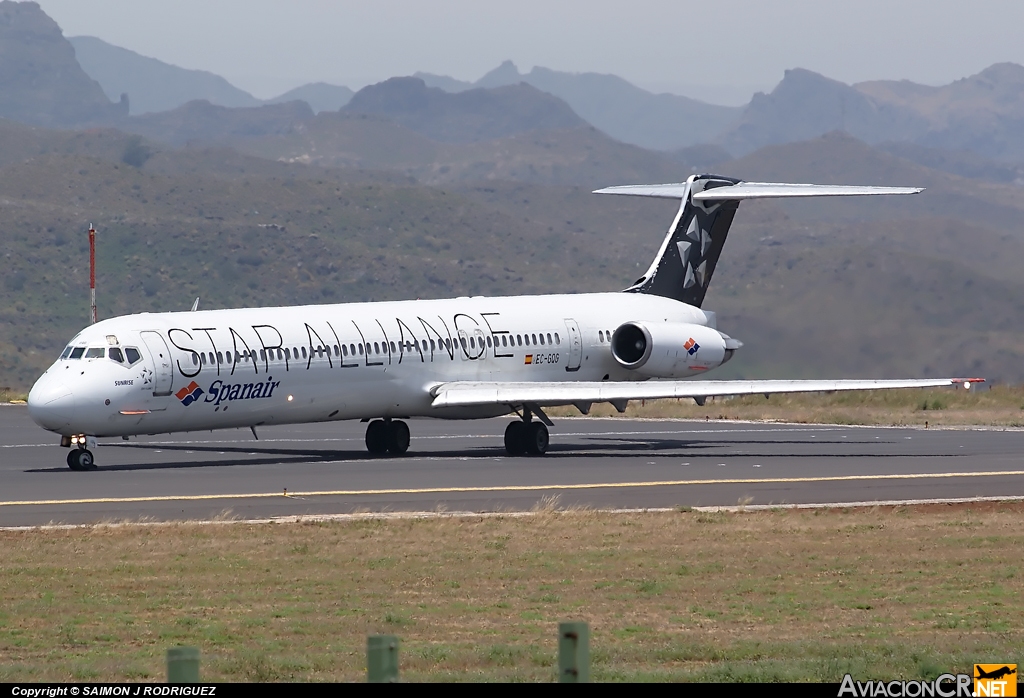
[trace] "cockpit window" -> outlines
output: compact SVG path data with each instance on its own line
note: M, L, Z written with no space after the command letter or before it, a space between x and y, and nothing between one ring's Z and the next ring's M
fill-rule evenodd
M141 360L141 356L139 352L136 348L132 347L126 347L124 350L125 355L130 365L134 365L136 363Z
M84 358L88 359L99 358L104 358L106 351L101 347L92 347L87 350Z
M73 350L73 347L69 345L60 356L60 359L67 359Z
M78 347L73 349L68 359L80 359L85 351L85 347Z
M108 349L108 356L110 359L119 363L124 363L124 358L121 349L116 347L112 347Z

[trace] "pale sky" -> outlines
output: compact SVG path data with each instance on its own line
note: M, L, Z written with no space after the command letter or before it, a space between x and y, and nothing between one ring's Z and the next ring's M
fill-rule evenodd
M60 24L66 36L89 35L175 65L214 72L260 98L269 98L304 83L322 81L357 88L389 77L423 71L474 81L505 59L512 59L524 73L536 65L564 71L613 73L645 88L679 93L719 103L743 104L755 90L770 91L788 68L802 67L848 83L877 79L907 79L935 86L971 75L996 62L1024 63L1024 3L1019 0L864 0L841 2L830 0L720 1L662 0L522 0L498 2L475 0L172 0L38 0L43 9Z

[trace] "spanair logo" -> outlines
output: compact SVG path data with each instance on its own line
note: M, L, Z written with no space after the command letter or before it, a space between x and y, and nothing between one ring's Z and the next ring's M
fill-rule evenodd
M684 349L686 349L688 354L692 356L698 351L700 347L695 340L691 336L684 344Z
M182 403L186 407L199 399L204 393L204 392L196 382L192 381L189 385L178 391L175 395Z
M974 664L974 685L973 696L980 697L987 697L991 696L1008 697L1017 696L1017 664Z

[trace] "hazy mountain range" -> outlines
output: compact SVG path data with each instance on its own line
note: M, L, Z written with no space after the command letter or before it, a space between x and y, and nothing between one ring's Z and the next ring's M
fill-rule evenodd
M572 107L579 115L604 132L621 141L656 150L671 150L710 141L728 124L739 118L743 108L712 105L683 96L667 94L654 94L637 87L617 76L592 73L573 74L537 67L522 75L511 61L507 61L474 83L461 82L448 77L421 73L415 74L427 84L451 92L460 92L476 88L493 88L524 83L559 97Z
M766 145L803 140L836 130L845 131L869 143L906 143L924 147L969 152L1005 162L1024 163L1024 67L1002 63L946 86L932 87L904 81L873 81L850 86L803 69L791 70L770 94L757 93L746 107L723 107L682 96L647 92L616 76L593 73L574 74L536 67L524 75L508 60L473 83L426 73L414 74L427 86L455 94L526 84L565 102L578 116L615 139L649 149L671 151L701 144L716 144L737 156ZM321 83L306 84L270 100L260 100L211 73L179 68L103 42L93 37L75 37L69 40L84 71L100 84L109 99L116 102L126 93L131 115L171 110L198 99L222 107L252 107L302 100L316 113L339 110L349 103L354 93L346 87ZM426 93L399 96L396 85L366 87L379 99L382 90L389 90L391 102L421 99ZM394 104L389 113L401 121ZM400 83L413 91L415 82Z
M128 113L128 104L109 100L104 94L99 84L88 76L76 60L74 48L63 36L58 25L34 3L17 3L0 1L0 117L38 125L56 127L95 122L111 122Z
M970 151L989 158L1024 163L1024 66L1005 63L994 65L977 74L941 87L929 87L905 81L875 81L849 86L806 70L790 70L771 94L756 94L738 121L715 139L733 154L742 154L766 145L808 139L836 129L845 131L869 143L908 142L930 147Z
M194 100L205 100L216 106L229 107L251 107L297 100L306 101L314 111L335 111L348 102L354 92L346 87L320 83L307 84L268 100L261 100L234 86L222 77L206 71L184 69L107 43L95 37L79 36L68 39L81 66L89 76L100 84L109 99L118 101L123 93L129 96L129 113L135 115L172 110Z
M460 114L459 123L492 123L498 115L494 106L501 103L502 136L546 127L537 120L538 95L527 91L490 95L493 90L527 84L565 104L546 106L550 113L564 112L560 126L569 126L568 111L618 141L653 150L672 151L704 144L716 145L735 157L772 144L805 140L833 131L845 131L870 144L897 143L977 155L1011 164L1024 163L1024 67L1002 63L948 85L933 88L904 81L876 81L850 86L803 69L790 70L771 94L757 93L745 107L721 107L678 95L653 94L613 75L560 72L537 66L524 75L508 60L473 83L418 72L413 79L393 80L360 90L355 111L381 115L408 126L411 120L425 125L426 110L433 110L435 127L422 132L434 138L450 110ZM57 25L34 3L0 2L0 16L8 18L0 27L0 116L47 126L105 123L123 125L126 107L131 117L172 111L198 99L226 108L253 108L296 101L306 101L313 113L337 112L355 97L347 87L319 83L304 85L272 99L259 100L213 73L176 67L88 36L64 40ZM266 133L280 129L280 112L262 111L243 118L253 130ZM149 119L146 126L127 127L157 138ZM174 127L164 140L179 143L182 128ZM423 86L459 96L447 101ZM272 123L256 125L262 113ZM211 133L231 131L231 126L220 126ZM235 116L216 111L228 122ZM485 128L472 137L487 137ZM43 78L29 78L33 70Z
M586 123L562 100L523 83L487 89L477 89L451 94L437 88L427 87L420 78L395 78L361 89L343 110L348 113L380 115L437 141L463 143L491 140L527 131L574 128Z

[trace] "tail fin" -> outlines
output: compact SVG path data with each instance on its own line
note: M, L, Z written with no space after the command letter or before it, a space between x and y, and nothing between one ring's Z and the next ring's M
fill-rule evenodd
M847 186L745 182L727 177L706 174L690 176L685 183L654 185L633 185L604 188L593 192L598 193L680 199L681 205L657 255L647 272L625 291L653 294L674 299L697 307L701 306L740 201L747 199L830 196L847 196L919 193L921 188Z

